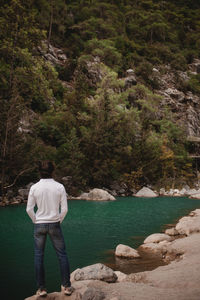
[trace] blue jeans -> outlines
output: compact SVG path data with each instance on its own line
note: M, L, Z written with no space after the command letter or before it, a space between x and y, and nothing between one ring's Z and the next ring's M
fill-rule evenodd
M64 286L71 286L70 277L70 271L68 259L66 251L64 239L59 221L55 223L44 223L34 224L34 240L35 258L34 263L35 261L35 267L36 279L38 288L45 288L45 282L44 259L44 252L46 241L47 233L50 238L59 260L61 276L61 284Z

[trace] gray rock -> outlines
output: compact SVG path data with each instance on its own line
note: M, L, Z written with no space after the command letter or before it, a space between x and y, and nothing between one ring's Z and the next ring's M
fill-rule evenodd
M82 300L101 300L105 298L105 294L101 291L92 287L89 287L84 293L82 297Z
M134 195L137 197L145 197L150 198L159 196L157 194L147 187L144 187Z
M127 71L126 69L126 74L129 76L136 74L135 73L133 69L128 69Z
M132 86L137 84L137 81L135 76L133 75L126 77L124 83L125 81L125 88L128 88Z
M81 269L76 270L75 274L74 275L74 280L78 281L81 280L100 280L108 282L114 282L117 280L117 276L116 275L112 269L100 263L99 263L85 267Z
M28 198L29 190L30 189L19 189L18 192L19 195L24 199Z

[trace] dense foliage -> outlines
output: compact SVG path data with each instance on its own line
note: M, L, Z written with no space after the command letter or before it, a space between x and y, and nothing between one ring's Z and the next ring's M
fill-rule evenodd
M160 111L159 106L160 97L152 92L156 85L150 76L154 65L170 64L173 69L185 70L188 63L199 56L200 38L200 2L188 0L169 1L149 0L117 0L113 1L87 0L29 0L15 0L5 1L1 0L0 29L0 146L1 194L10 188L37 178L33 163L42 158L55 160L58 177L72 175L73 184L79 188L87 186L108 186L114 181L125 181L130 188L137 188L144 183L155 183L159 181L163 184L173 183L177 177L186 183L192 176L191 163L187 156L187 148L183 131L174 124L173 114L166 107ZM63 49L68 58L65 64L53 66L43 58L37 50L43 40ZM141 82L134 86L126 87L122 78L128 68L134 68ZM200 93L198 77L192 76L187 88L195 93ZM93 82L88 73L88 63L98 69L99 79ZM61 84L61 80L70 82L72 89ZM28 130L22 129L27 119L30 126Z

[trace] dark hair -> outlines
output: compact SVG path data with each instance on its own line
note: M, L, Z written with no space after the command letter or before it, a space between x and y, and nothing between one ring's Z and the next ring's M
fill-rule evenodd
M54 164L52 163L54 162L48 161L39 161L38 163L38 167L41 178L51 178L54 170L55 168Z

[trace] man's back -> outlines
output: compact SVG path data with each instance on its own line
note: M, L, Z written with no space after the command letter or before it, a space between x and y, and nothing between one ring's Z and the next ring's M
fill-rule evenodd
M63 185L57 182L52 178L42 179L31 187L29 194L27 206L27 212L31 218L34 223L50 223L62 221L68 210L66 194L65 189ZM34 206L37 205L37 211L35 215L34 211ZM61 212L59 212L59 208L61 205Z

